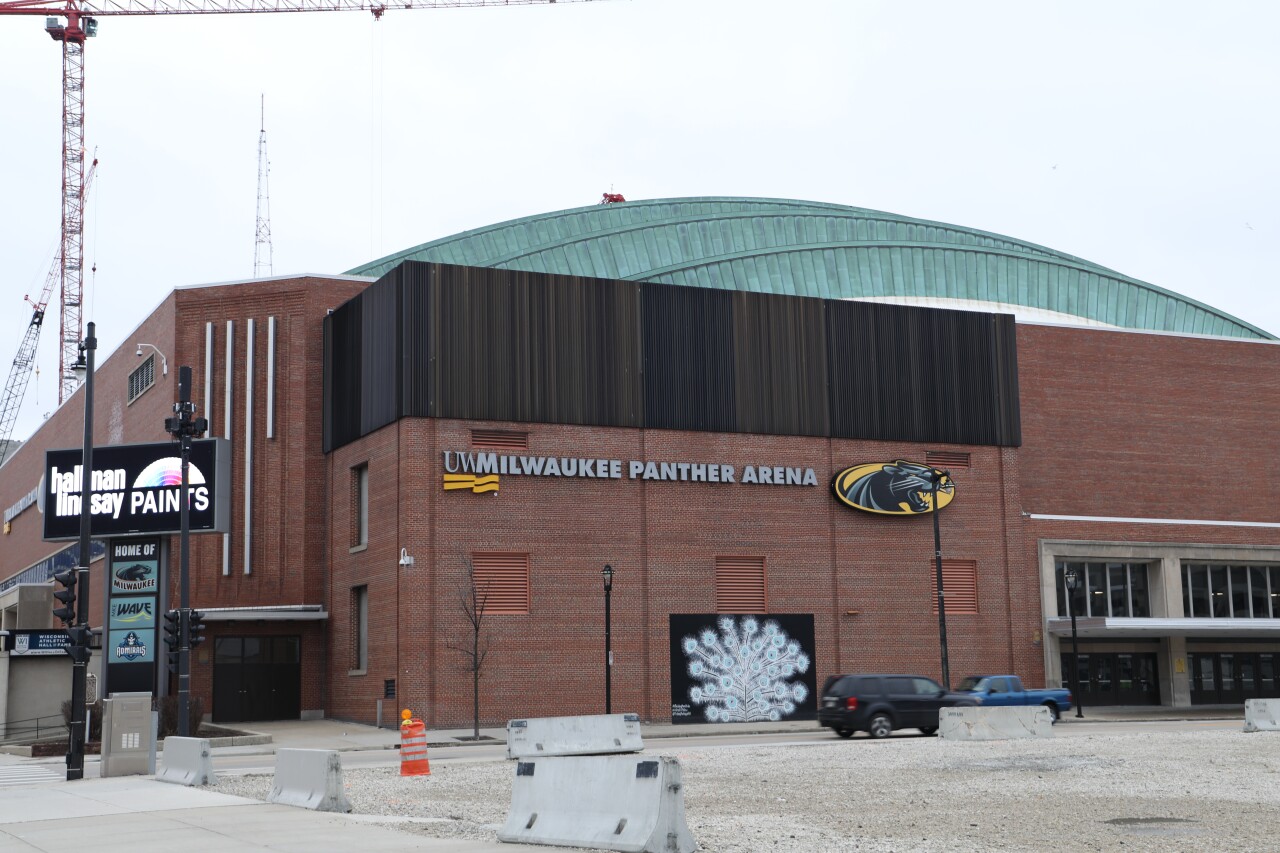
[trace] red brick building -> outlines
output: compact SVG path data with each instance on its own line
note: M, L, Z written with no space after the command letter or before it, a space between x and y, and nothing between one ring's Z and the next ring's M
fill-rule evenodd
M316 714L370 722L410 706L436 727L471 723L470 624L463 601L473 587L483 598L480 718L490 724L521 716L597 713L605 709L605 594L600 571L610 565L611 710L676 721L735 710L706 691L711 680L742 675L718 658L698 677L689 672L705 630L720 648L780 634L781 669L767 680L767 708L785 716L807 714L825 677L849 671L906 671L941 676L932 514L862 512L835 498L832 479L853 466L902 460L949 472L954 497L939 512L950 680L978 671L1019 673L1029 684L1066 684L1071 647L1064 570L1075 569L1078 647L1085 704L1230 704L1280 691L1280 489L1259 468L1276 446L1268 428L1280 403L1276 342L1214 335L1016 322L1009 316L717 290L408 263L379 278L305 277L176 290L96 373L95 445L163 441L179 364L193 367L199 410L233 447L232 511L227 532L193 536L191 602L205 613L211 639L194 655L194 687L216 722ZM13 508L40 482L44 449L78 447L83 414L77 394L0 469L0 505ZM9 518L0 555L0 594L22 583L46 583L57 544L42 541L39 509L29 506ZM142 388L133 342L153 343L168 363ZM176 538L167 539L168 602L176 601Z

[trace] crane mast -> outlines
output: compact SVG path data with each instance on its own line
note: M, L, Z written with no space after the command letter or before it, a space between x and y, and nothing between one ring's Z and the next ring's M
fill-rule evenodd
M63 47L62 232L60 255L61 311L59 377L59 404L74 393L78 381L71 368L76 359L82 334L83 211L79 203L84 191L84 51L86 38L97 35L97 18L107 16L230 14L273 12L365 11L379 19L388 8L387 3L362 0L0 0L0 15L47 15L45 31ZM467 8L593 2L598 0L404 0L396 9Z

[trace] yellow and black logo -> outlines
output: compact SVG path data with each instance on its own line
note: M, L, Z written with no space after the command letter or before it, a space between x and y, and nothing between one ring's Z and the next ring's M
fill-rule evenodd
M939 509L947 506L954 498L954 484L947 472L928 466L901 460L890 463L879 462L859 465L842 470L832 479L832 490L839 501L853 508L874 513L896 515L915 515L932 512L934 477L938 478L937 491Z
M477 476L473 474L461 473L456 474L447 473L443 474L443 490L454 490L469 489L475 493L499 492L499 474Z

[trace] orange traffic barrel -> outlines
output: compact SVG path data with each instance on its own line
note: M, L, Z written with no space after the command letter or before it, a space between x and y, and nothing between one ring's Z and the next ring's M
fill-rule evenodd
M401 725L401 776L416 776L431 775L427 752L427 741L424 722L417 719L405 719Z

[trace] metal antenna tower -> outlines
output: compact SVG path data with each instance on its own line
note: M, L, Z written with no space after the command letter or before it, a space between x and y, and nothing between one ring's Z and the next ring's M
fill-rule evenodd
M269 162L267 154L265 124L265 95L262 95L261 112L261 126L258 149L258 178L256 232L254 258L254 278L272 274L272 251L269 206Z

